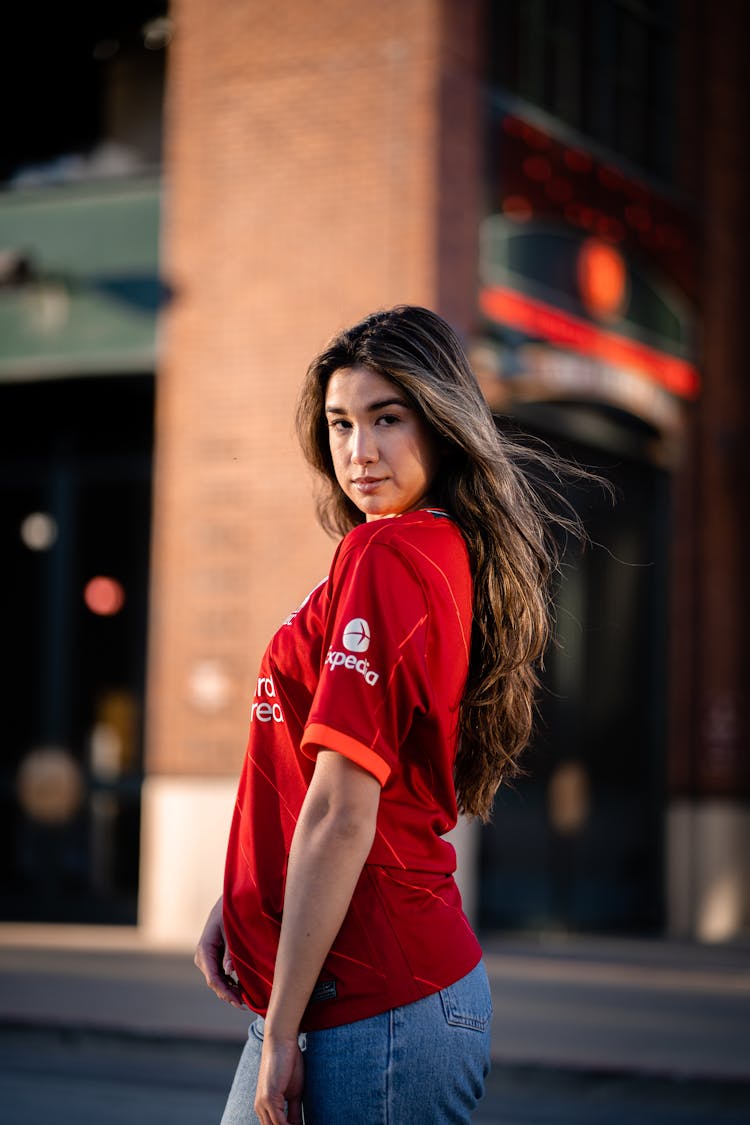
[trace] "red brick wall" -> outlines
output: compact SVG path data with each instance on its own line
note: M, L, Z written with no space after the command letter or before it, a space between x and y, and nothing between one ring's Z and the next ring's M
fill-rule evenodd
M750 394L747 381L748 261L745 232L750 160L747 138L747 111L750 106L746 45L750 31L750 8L740 0L713 6L684 1L682 26L685 37L685 65L682 77L684 179L686 189L696 202L701 222L701 293L703 389L693 417L688 445L678 480L674 546L675 585L670 783L673 793L736 798L750 795L750 716L748 709L746 654L750 599L747 576L750 565Z
M291 423L296 392L307 362L332 332L375 308L403 301L446 307L461 320L470 315L463 288L473 280L472 246L463 257L460 245L475 229L477 123L473 119L472 53L476 40L475 4L444 0L300 0L275 4L251 0L173 0L175 31L168 67L162 257L164 278L175 293L163 320L157 387L157 431L146 768L153 773L237 773L258 659L274 628L325 573L333 547L314 523L311 479L297 451ZM452 87L463 91L451 128L468 122L445 181L439 176L447 57ZM191 683L207 661L216 687L212 698L197 702ZM462 238L439 243L440 212L460 215ZM457 51L456 26L467 33Z

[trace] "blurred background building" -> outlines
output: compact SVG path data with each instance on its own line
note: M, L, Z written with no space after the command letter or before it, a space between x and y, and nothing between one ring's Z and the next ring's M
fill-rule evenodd
M588 487L573 493L595 546L569 552L557 596L557 643L549 655L528 777L499 796L492 825L460 834L465 892L480 928L677 934L711 941L736 937L750 925L750 728L743 656L748 615L748 439L746 195L749 7L734 0L289 0L116 0L11 7L1 45L4 118L0 163L0 486L3 740L0 755L1 919L140 924L147 939L191 944L221 886L224 850L259 657L271 633L326 572L333 547L313 522L313 485L294 444L292 410L304 367L332 332L376 308L407 301L435 308L462 333L499 424L524 431L606 474L619 490L617 503Z

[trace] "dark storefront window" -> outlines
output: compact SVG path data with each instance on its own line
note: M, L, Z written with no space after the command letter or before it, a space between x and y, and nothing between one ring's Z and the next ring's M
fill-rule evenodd
M490 27L489 68L491 83L526 100L640 168L670 183L674 177L675 147L675 60L676 18L673 0L490 0Z
M135 922L137 893L153 419L153 378L132 376L0 385L0 525L4 580L0 594L2 622L3 747L0 756L0 818L3 862L0 871L0 917L13 920Z
M480 918L485 928L648 933L658 931L663 921L661 867L665 715L665 629L667 594L668 475L636 455L640 434L623 417L620 449L608 453L545 434L559 450L607 476L617 488L616 504L595 484L570 493L592 541L583 554L575 544L568 549L556 591L556 636L546 656L535 736L524 760L528 775L500 791L491 825L483 830Z
M569 547L555 593L557 636L546 657L536 732L526 760L528 775L499 794L492 823L482 833L480 918L484 928L658 932L664 919L664 858L667 626L669 602L670 473L684 437L684 409L699 393L695 218L675 195L677 12L673 0L489 0L486 208L480 239L479 294L481 345L478 350L495 408L580 463L601 471L618 488L615 506L594 486L573 496L593 543L582 555Z

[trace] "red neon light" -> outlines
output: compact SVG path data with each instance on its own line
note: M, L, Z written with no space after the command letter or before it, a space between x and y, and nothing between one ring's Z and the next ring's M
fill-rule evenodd
M672 393L691 400L698 395L700 379L696 367L688 362L612 332L603 330L545 303L500 286L482 288L479 298L481 311L490 319L563 347L600 359L615 366L624 366L636 370Z

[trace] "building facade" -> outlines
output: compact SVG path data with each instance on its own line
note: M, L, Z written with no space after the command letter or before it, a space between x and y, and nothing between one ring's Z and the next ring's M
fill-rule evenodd
M105 123L66 141L90 154L75 183L49 167L54 135L37 151L24 132L0 202L1 321L8 326L0 360L5 525L21 582L7 598L19 683L3 776L12 863L0 901L5 918L137 921L149 940L190 945L221 885L223 856L259 658L273 630L325 574L334 547L313 521L313 484L294 443L295 394L307 362L333 332L374 309L405 301L434 307L462 333L498 421L603 472L618 489L616 505L592 488L571 493L593 541L583 554L569 548L557 594L557 638L548 658L528 776L499 798L490 827L463 826L458 838L465 896L480 927L677 933L716 941L748 927L750 755L742 668L748 403L741 373L745 262L739 237L747 158L741 144L746 79L736 27L748 17L740 4L564 4L430 0L270 5L178 0L93 29L83 17L68 45L88 43Z

